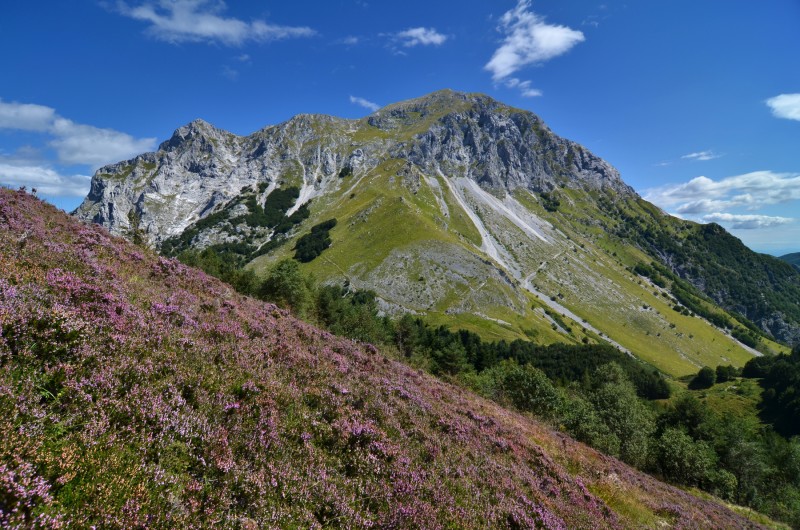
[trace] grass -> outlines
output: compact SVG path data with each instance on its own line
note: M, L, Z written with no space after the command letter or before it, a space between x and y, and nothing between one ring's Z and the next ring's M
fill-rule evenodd
M588 490L603 500L615 512L623 515L625 519L631 522L631 527L644 528L655 528L663 526L667 527L674 523L657 514L646 504L631 495L631 491L613 477L608 476L590 486Z
M586 193L568 189L558 213L547 213L528 191L516 191L513 197L536 215L556 222L567 238L558 235L554 246L531 240L518 227L482 208L478 211L487 227L495 233L506 234L502 242L521 263L528 263L528 270L545 267L531 279L540 291L557 297L560 303L659 370L676 377L696 373L700 366L724 364L743 365L752 356L729 338L701 318L684 316L672 310L673 300L651 284L626 270L630 265L647 258L639 251L618 245L602 230L580 220L604 215L590 208L593 203ZM342 185L338 194L312 204L312 217L302 226L310 226L324 215L340 221L331 233L333 244L320 258L303 267L320 281L349 279L356 285L362 285L375 271L404 256L410 259L399 272L401 280L417 291L425 287L417 282L420 277L436 278L440 275L419 260L428 244L474 255L480 236L472 221L463 213L448 186L437 176L428 176L440 183L438 192L421 176L419 188L414 194L398 174L405 161L390 159L362 178L352 197L346 194L350 183ZM477 278L466 283L457 280L431 305L416 305L412 309L425 311L433 322L455 329L459 327L475 331L488 339L496 337L508 340L535 335L543 344L558 341L603 340L583 328L583 322L568 324L574 332L568 335L552 329L552 321L533 309L540 302L526 293L527 303L515 302L521 290L491 280L483 285ZM250 265L261 273L277 260L291 255L291 242L272 255L259 258ZM446 222L436 198L439 193L451 215ZM504 292L505 302L485 302ZM478 295L474 290L479 288L491 296ZM470 311L452 311L466 305ZM483 300L477 307L470 299Z
M388 158L367 173L351 175L337 183L338 189L313 201L312 215L296 233L296 238L315 223L334 216L340 222L331 233L333 245L303 269L322 281L350 281L356 286L372 286L381 294L380 275L387 272L410 289L404 303L384 288L383 295L453 329L461 327L478 332L485 337L522 338L534 336L538 342L604 340L583 327L584 322L571 323L572 335L552 329L552 321L533 308L543 305L517 285L512 287L494 279L495 267L487 261L482 279L450 273L425 260L430 248L485 259L476 249L481 243L481 235L441 176L420 174L421 168L406 167L407 160ZM649 263L652 258L607 230L619 222L598 205L604 200L617 200L600 192L561 187L558 191L560 205L554 213L545 210L535 193L519 188L511 195L532 214L554 225L554 230L545 229L551 242L535 241L507 219L478 204L476 214L519 264L522 278L539 269L531 279L536 288L559 303L646 362L675 377L693 374L704 365L733 364L741 367L752 355L705 320L675 313L671 296L626 270L639 262ZM449 99L445 91L422 103L413 101L385 109L383 114L405 108L405 116L397 114L398 129L381 129L369 125L367 119L359 121L350 139L357 144L379 141L401 142L429 129L432 123L452 110L440 103ZM659 214L644 202L618 200L617 204L629 215L654 220ZM271 255L258 258L249 265L261 274L277 260L291 255L292 241ZM403 171L420 180L414 191L404 182ZM764 340L762 349L769 352L785 351L780 345ZM681 224L666 226L677 237L686 237ZM444 216L440 201L445 204L450 217ZM449 286L441 290L443 278L448 278ZM430 279L428 284L419 283L419 277Z
M725 416L729 415L740 418L746 418L757 424L761 423L758 417L758 406L761 397L762 389L755 379L736 378L735 380L716 384L708 389L692 391L698 398L708 405L709 409L714 410Z
M755 511L750 508L726 502L719 499L708 493L696 488L689 488L688 491L692 494L698 497L722 504L732 511L743 516L754 523L773 530L791 530L791 526L774 520L764 514Z

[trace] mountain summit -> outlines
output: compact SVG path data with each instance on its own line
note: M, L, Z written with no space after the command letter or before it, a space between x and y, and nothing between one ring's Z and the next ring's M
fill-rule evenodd
M390 105L356 121L307 113L241 138L198 120L180 128L157 151L102 168L93 176L90 194L76 212L78 218L99 223L115 233L145 241L171 256L187 250L212 249L261 272L283 257L294 256L321 281L374 290L385 312L425 315L433 322L474 330L491 339L529 338L538 342L608 342L676 376L693 373L703 366L744 363L753 355L783 350L771 340L800 341L800 274L786 263L753 253L717 225L701 225L672 218L638 196L613 167L578 144L555 135L536 114L507 106L485 95L445 91Z
M389 159L402 160L428 173L442 172L449 176L465 177L492 189L510 191L521 187L535 192L550 191L562 186L589 189L609 189L631 196L635 192L622 182L616 170L581 146L553 134L536 115L507 106L487 96L443 90L427 96L390 105L361 120L346 120L320 115L299 115L283 123L240 138L199 119L177 129L158 151L100 169L93 178L90 193L76 214L105 226L120 235L131 229L131 212L135 214L150 243L158 244L238 194L243 187L277 183L277 179L298 181L303 187L298 204L325 193L342 171L370 172Z

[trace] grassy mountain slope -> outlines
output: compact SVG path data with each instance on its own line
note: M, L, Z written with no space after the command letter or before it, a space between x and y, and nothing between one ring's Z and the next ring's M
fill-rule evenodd
M241 297L213 278L111 237L100 228L81 224L25 193L0 190L0 514L3 525L124 528L259 527L505 528L751 527L756 525L720 505L672 488L549 430L542 425L385 358L371 346L341 340L298 321L273 306Z
M490 339L509 339L534 336L538 343L596 341L609 339L665 372L678 376L696 372L700 366L732 363L741 366L753 356L736 341L706 320L675 312L675 297L627 270L636 262L653 260L647 253L613 239L599 226L597 235L576 220L570 211L580 211L580 219L601 218L604 214L586 192L563 193L560 211L548 212L540 205L541 197L521 188L508 196L544 221L541 231L550 239L546 243L530 235L467 191L460 202L441 176L410 181L396 174L396 166L366 175L354 186L345 188L345 193L319 197L310 207L312 214L307 226L331 217L340 221L331 233L333 245L304 268L323 281L374 289L389 305L423 314L433 322L476 331ZM520 265L517 274L475 249L481 238L472 219L465 213L464 206L476 212L476 217L494 237L496 248L513 249L513 260ZM305 232L301 229L284 245L250 264L260 274L278 260L293 254L294 241ZM546 311L556 311L568 324L569 332L556 324ZM760 344L765 351L783 351L780 346L765 339Z
M77 213L124 235L138 234L171 256L183 249L212 247L262 274L280 258L294 255L296 242L318 224L336 218L328 249L302 267L323 282L376 290L385 311L425 315L430 322L475 331L488 339L532 338L541 343L608 342L677 377L689 374L706 365L743 364L755 354L787 351L772 338L792 343L800 330L800 274L783 264L752 253L728 234L706 237L707 228L671 218L636 195L612 167L577 144L556 136L535 114L510 107L483 95L441 91L390 106L358 121L306 114L246 137L236 137L198 121L181 128L156 152L100 170L93 180L92 192ZM297 199L277 226L262 220L273 193L297 189ZM655 262L669 269L669 277L657 285L631 270ZM131 220L119 213L132 207Z

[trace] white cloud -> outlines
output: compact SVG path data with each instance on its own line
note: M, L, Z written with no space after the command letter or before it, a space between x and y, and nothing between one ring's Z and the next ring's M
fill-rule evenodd
M351 103L358 105L372 111L376 111L380 108L379 104L372 102L364 98L350 95L349 99Z
M54 137L48 144L56 150L61 163L68 164L86 165L95 168L107 163L114 162L131 157L142 152L153 150L156 144L156 138L137 139L125 133L109 129L103 129L87 125L77 124L60 116L51 108L35 104L7 103L0 101L0 128L40 132L48 134Z
M723 201L707 199L700 199L700 200L684 203L677 207L676 212L682 214L700 214L710 212L718 211L718 210L734 206L730 201Z
M544 19L530 10L531 4L530 0L519 0L516 7L506 12L500 19L499 30L505 34L504 42L495 52L484 68L492 73L494 81L500 81L510 76L520 69L528 65L539 64L565 53L577 44L585 40L583 33L565 26L547 24Z
M0 151L0 164L8 164L16 166L37 165L41 164L44 159L43 154L41 150L31 145L23 145L10 154Z
M543 94L541 90L537 89L531 87L531 81L529 80L522 81L517 78L510 78L505 81L506 86L510 88L515 88L519 89L523 97L537 97Z
M6 103L0 101L0 128L40 132L54 137L48 144L57 151L59 162L70 165L85 165L96 168L107 163L116 162L156 148L156 138L147 138L137 139L125 133L109 129L103 129L88 125L78 124L59 116L54 109L36 104Z
M156 138L137 139L125 133L109 129L103 129L88 125L77 124L67 119L57 117L50 131L57 137L49 144L57 150L60 163L86 165L96 168L105 164L127 159L146 151L152 151L156 145Z
M723 155L715 153L710 150L705 150L684 155L680 158L685 159L703 161L707 161L719 158Z
M770 107L775 117L800 121L800 93L795 93L793 94L782 94L766 100L766 104Z
M84 175L63 176L51 168L39 166L19 166L0 163L0 181L4 185L14 188L24 186L29 189L36 188L39 193L59 197L84 197L89 191L91 177Z
M207 0L159 0L154 3L146 3L136 6L129 6L121 1L119 10L124 16L151 23L146 32L156 38L170 43L191 42L218 42L231 46L238 46L247 41L266 41L297 37L305 37L314 35L315 31L308 27L283 26L271 24L258 20L248 22L233 18L227 18L220 15L225 7L224 2Z
M708 223L712 222L729 224L732 229L743 229L747 230L769 228L788 224L792 223L795 219L783 217L760 215L745 215L716 212L703 216L703 220Z
M239 77L239 71L227 65L223 65L221 72L222 76L226 78L231 81L237 81Z
M685 183L644 190L646 199L664 208L674 208L681 213L696 213L711 212L720 208L741 207L753 210L769 205L778 204L800 199L800 174L780 173L769 171L759 171L730 177L715 181L704 176L699 176Z
M13 187L25 186L38 189L42 194L54 196L69 197L84 196L88 191L90 177L83 175L65 175L53 166L61 164L66 166L79 165L93 170L103 165L128 159L145 151L152 151L156 146L156 138L137 138L122 132L76 123L60 116L52 108L34 104L0 102L0 128L41 133L41 146L24 145L11 154L0 153L0 183ZM55 150L56 158L46 156L45 145Z
M53 108L35 104L26 104L13 102L9 103L0 100L0 128L34 131L45 131L50 127L55 117L55 112Z
M413 47L419 45L433 45L437 46L442 44L447 40L447 36L440 33L434 28L417 27L408 29L394 35L405 47Z
M345 45L352 46L356 45L360 42L360 38L356 36L347 36L347 37L341 40L341 43Z

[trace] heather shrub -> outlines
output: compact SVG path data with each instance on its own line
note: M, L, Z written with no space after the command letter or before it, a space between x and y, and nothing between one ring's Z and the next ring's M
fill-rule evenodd
M741 527L747 521L728 510L666 485L553 432L551 428L385 357L374 345L348 341L304 323L274 305L238 295L232 288L198 271L113 238L97 227L82 225L27 195L0 190L0 499L0 521L8 527L73 528L321 528L620 528L636 526L638 520L601 496L612 477L636 509L655 518L666 512L675 527ZM506 388L518 403L540 403L539 397L553 396L539 372L525 367L505 379L531 391L527 393ZM453 333L429 328L413 342L412 357L451 341ZM736 487L742 495L780 478L770 470ZM741 462L741 472L756 468L738 444L720 460ZM470 365L491 360L491 351L481 357L457 335Z

